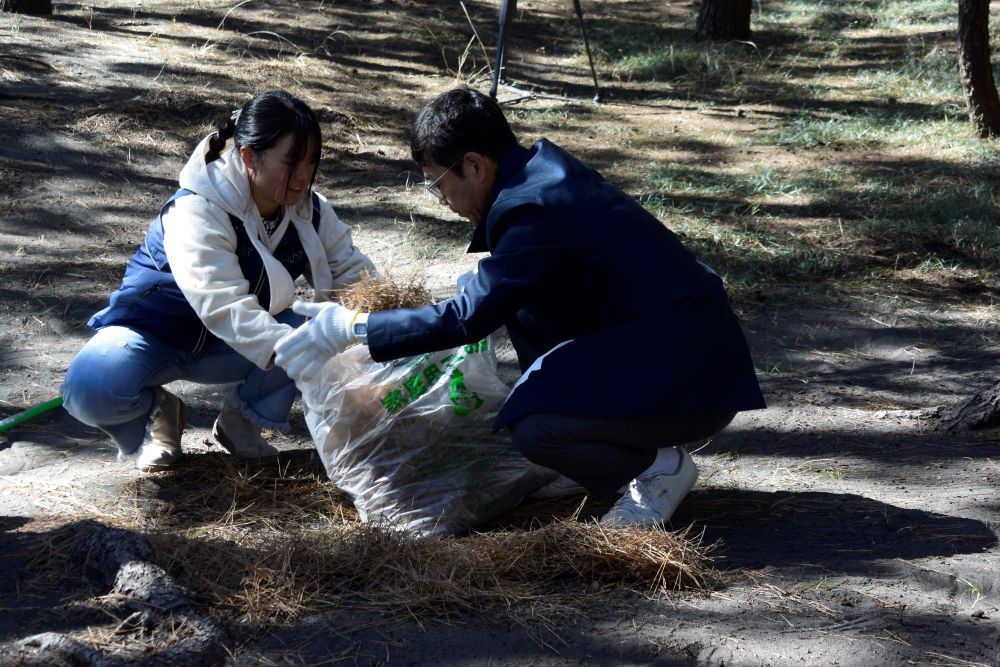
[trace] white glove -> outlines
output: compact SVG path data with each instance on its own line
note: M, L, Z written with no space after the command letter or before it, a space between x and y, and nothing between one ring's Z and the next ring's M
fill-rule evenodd
M311 377L320 370L328 360L343 351L356 340L351 328L352 323L359 313L334 302L316 303L296 301L291 308L295 313L312 318L279 340L275 347L275 364L283 368L290 377L297 382Z

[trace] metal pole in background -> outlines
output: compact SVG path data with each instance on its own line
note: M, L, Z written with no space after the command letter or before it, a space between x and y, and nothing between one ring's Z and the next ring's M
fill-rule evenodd
M573 0L576 13L579 20L581 30L593 78L595 93L593 100L596 104L602 101L597 78L586 29L580 0Z
M514 11L516 11L516 0L501 0L499 12L498 33L498 37L495 64L491 86L489 94L491 98L496 99L498 86L501 79L505 60L505 53L510 25Z

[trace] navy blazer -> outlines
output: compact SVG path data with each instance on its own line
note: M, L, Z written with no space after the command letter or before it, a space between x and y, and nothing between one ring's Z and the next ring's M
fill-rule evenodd
M718 414L765 407L742 330L730 308L720 278L697 261L672 232L636 202L589 167L546 139L529 148L516 147L501 159L487 212L475 231L468 252L491 252L479 263L475 275L461 283L457 295L436 305L371 313L368 323L368 343L373 358L380 361L453 347L479 340L503 325L508 327L523 371L536 364L511 393L497 417L495 429L534 412L608 417Z

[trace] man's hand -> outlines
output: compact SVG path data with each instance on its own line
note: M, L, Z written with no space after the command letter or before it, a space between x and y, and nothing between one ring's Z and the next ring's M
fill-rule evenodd
M275 364L285 369L286 373L297 382L311 377L317 373L328 360L343 351L356 340L351 329L351 324L357 315L357 311L350 310L335 302L315 303L296 301L291 308L295 313L312 318L293 331L282 338L275 346Z

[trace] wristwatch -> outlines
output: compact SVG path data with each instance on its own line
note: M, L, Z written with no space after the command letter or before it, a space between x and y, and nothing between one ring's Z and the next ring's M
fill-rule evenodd
M368 324L368 313L359 313L353 323L351 333L358 342L362 344L367 344Z

